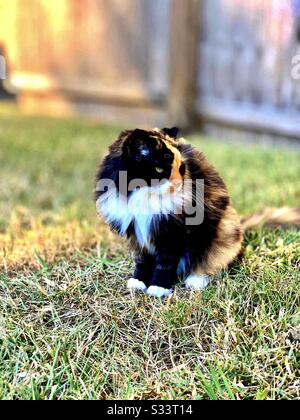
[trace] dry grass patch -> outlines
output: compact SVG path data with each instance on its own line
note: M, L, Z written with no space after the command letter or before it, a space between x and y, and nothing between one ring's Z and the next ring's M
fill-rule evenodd
M259 230L247 235L245 260L231 273L220 275L204 293L190 293L178 287L173 297L163 302L141 295L133 296L125 289L126 281L132 270L132 264L124 244L96 219L92 196L94 171L100 157L119 130L83 122L20 118L2 114L0 126L0 210L0 399L92 399L96 398L213 399L300 399L300 280L299 276L300 234L296 230L278 231ZM266 205L299 205L300 192L297 177L300 167L299 154L292 152L227 146L194 137L193 141L206 151L227 180L237 206L242 213L259 210Z

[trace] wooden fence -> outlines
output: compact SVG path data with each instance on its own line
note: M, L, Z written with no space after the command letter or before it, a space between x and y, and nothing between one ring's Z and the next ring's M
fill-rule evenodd
M299 54L300 22L300 0L178 0L10 0L0 0L0 42L5 44L11 68L11 84L18 90L20 104L24 111L57 114L81 113L103 120L146 126L174 124L184 127L192 127L200 124L204 127L231 127L253 132L261 132L300 139L300 80L292 76L292 59Z
M202 31L200 41L200 61L198 85L198 102L197 109L206 122L285 136L300 138L300 80L292 78L293 68L292 60L300 51L299 37L300 33L300 0L203 0L201 10Z

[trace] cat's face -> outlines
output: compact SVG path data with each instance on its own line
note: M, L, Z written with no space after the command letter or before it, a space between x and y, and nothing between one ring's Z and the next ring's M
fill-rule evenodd
M177 146L175 137L177 133L176 129L152 130L148 131L138 129L128 133L124 143L123 150L129 165L132 176L145 180L149 186L154 179L160 181L165 180L169 182L171 193L181 188L183 183L186 172L186 168L180 152Z

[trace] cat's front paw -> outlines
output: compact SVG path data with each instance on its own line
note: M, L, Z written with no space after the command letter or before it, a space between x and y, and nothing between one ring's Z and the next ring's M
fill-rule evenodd
M165 289L161 287L157 286L150 286L147 291L147 294L150 296L158 298L168 297L172 295L173 291L169 289Z
M127 284L127 288L132 291L140 291L145 292L147 289L146 285L141 281L133 278L132 278L128 280Z
M198 291L202 291L209 285L210 281L210 277L206 275L201 276L195 275L190 275L186 280L185 285L187 289L190 289Z

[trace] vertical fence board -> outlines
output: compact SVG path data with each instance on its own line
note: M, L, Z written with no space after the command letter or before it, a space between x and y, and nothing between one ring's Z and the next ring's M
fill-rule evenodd
M172 4L170 20L170 79L168 103L169 118L170 124L177 125L184 128L189 126L193 123L195 115L195 108L197 96L198 55L199 14L199 8L200 4L199 0L190 0L186 1L178 0L173 0Z

